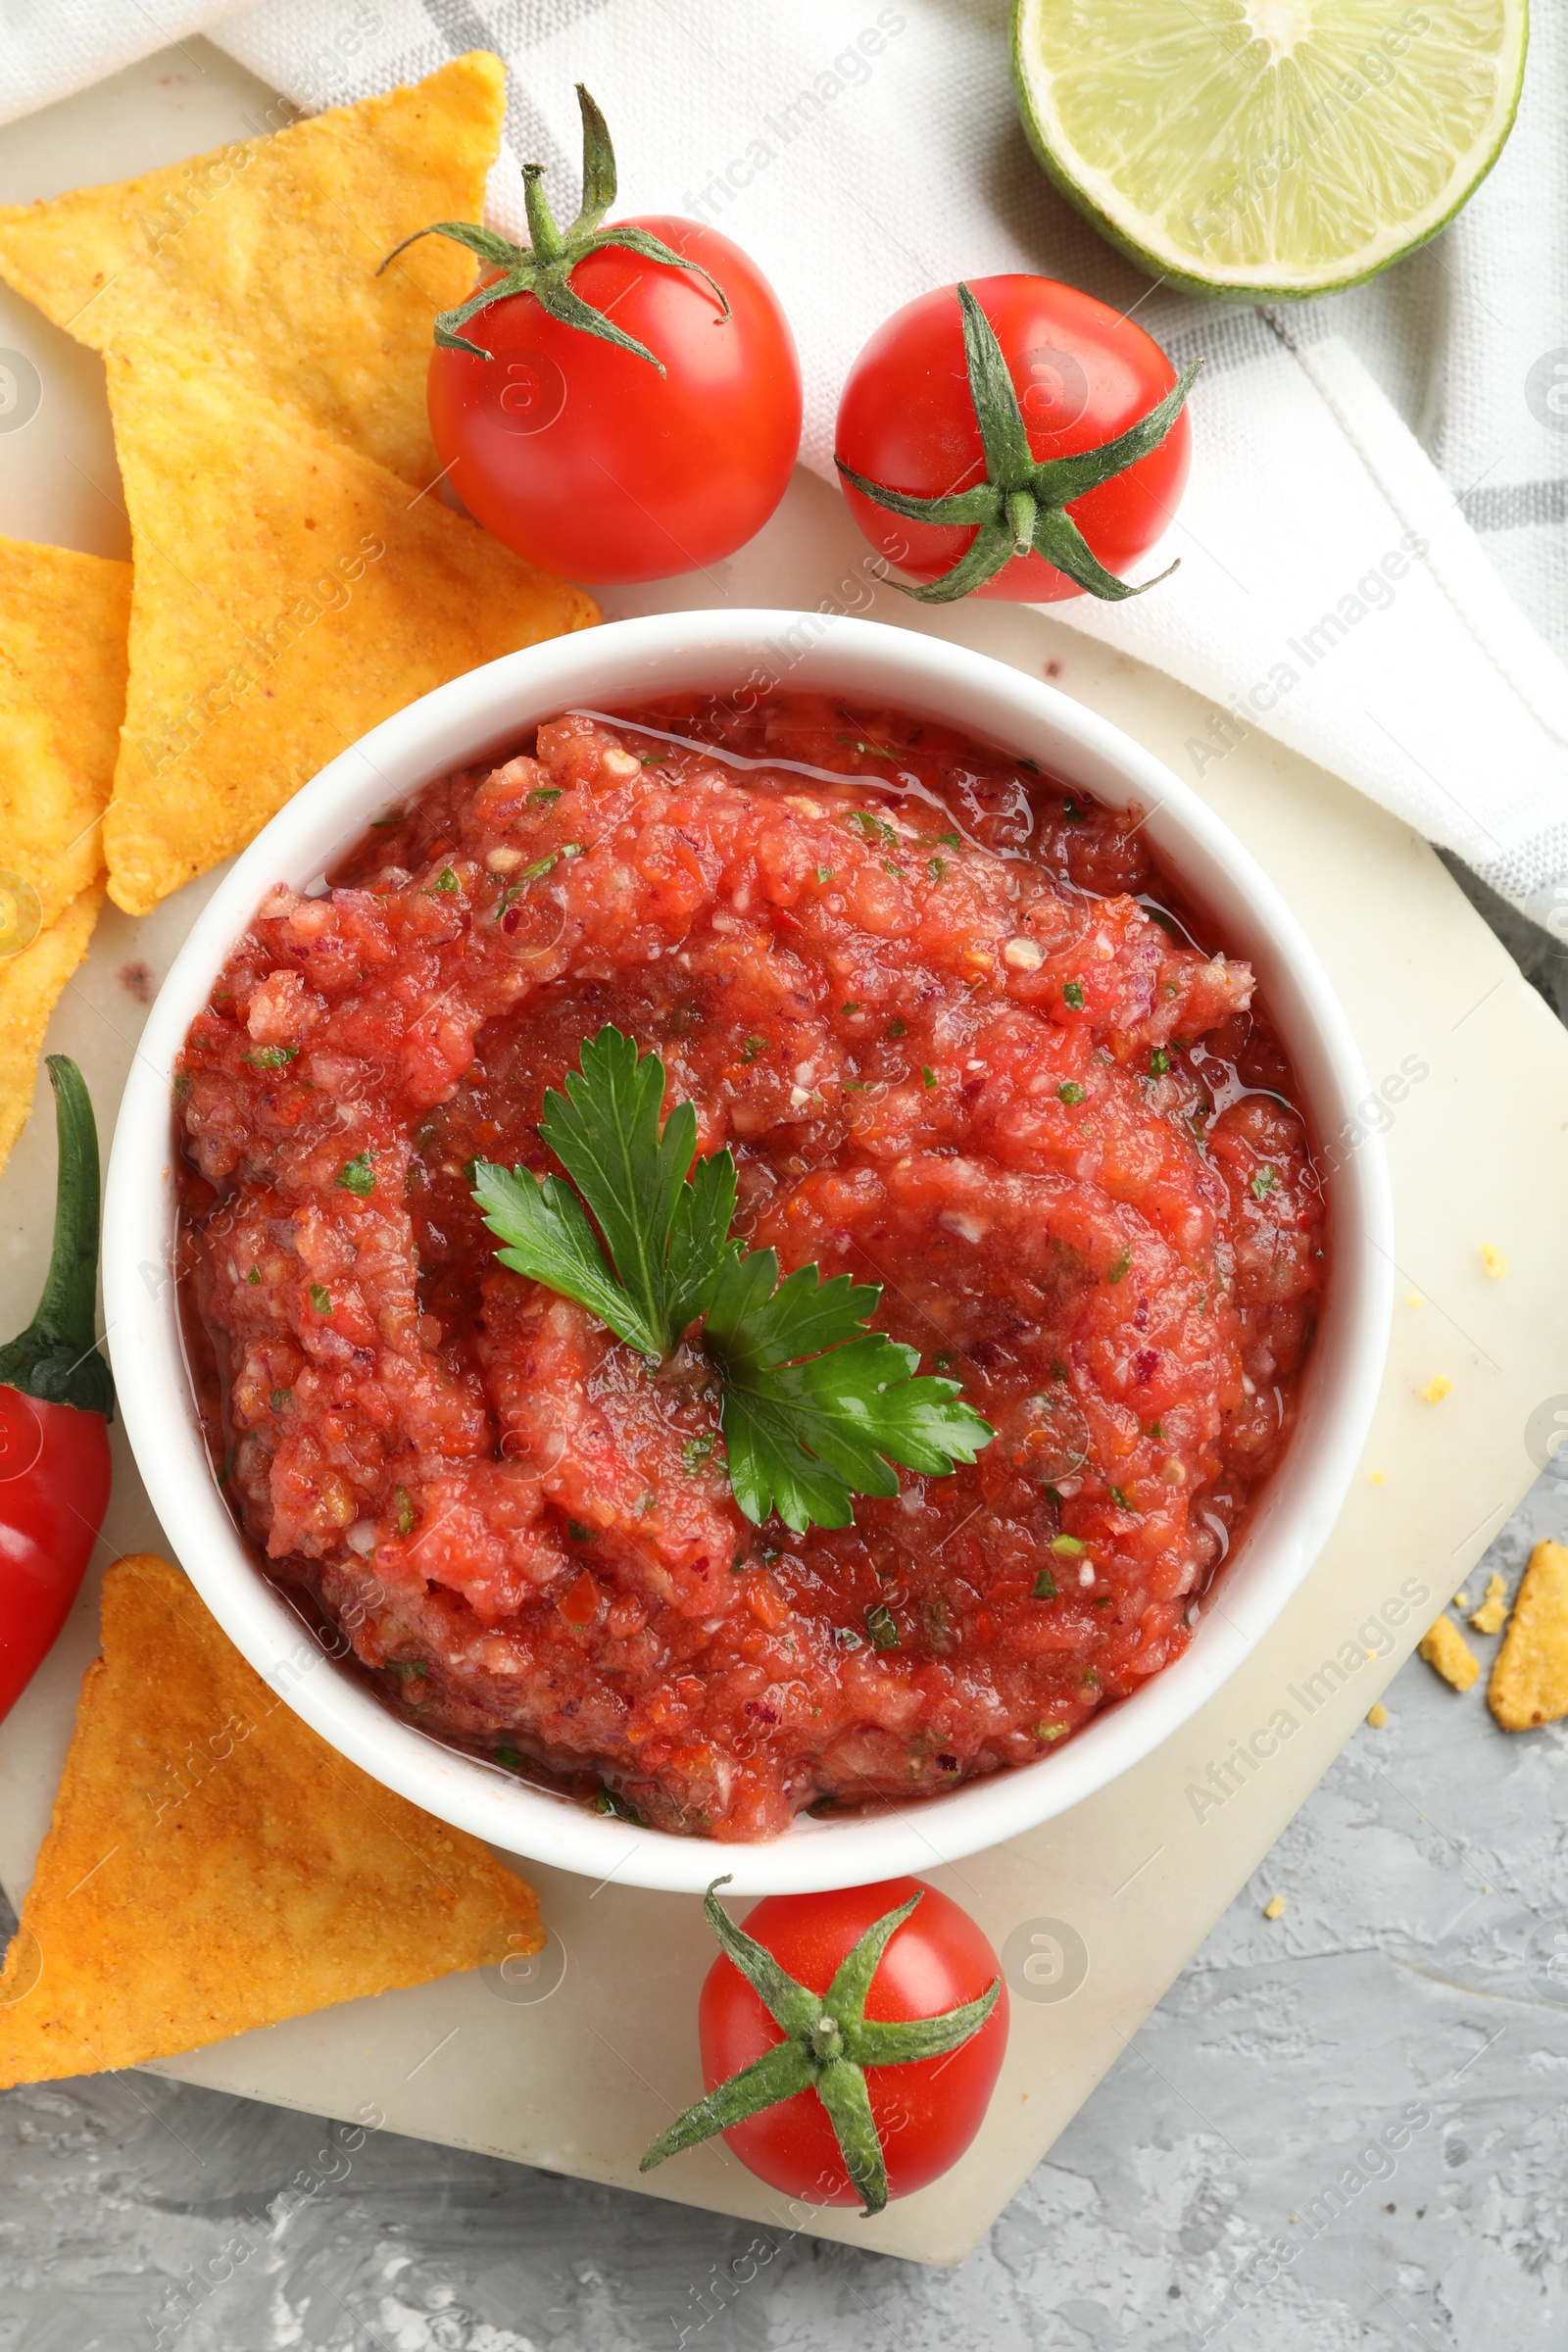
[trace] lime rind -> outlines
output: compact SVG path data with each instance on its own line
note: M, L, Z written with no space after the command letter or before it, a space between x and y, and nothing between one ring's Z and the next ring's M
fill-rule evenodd
M1361 283L1436 235L1465 203L1502 151L1517 110L1528 38L1527 0L1441 0L1394 11L1381 0L1014 0L1012 73L1024 128L1047 174L1097 229L1150 274L1196 293L1239 301L1302 299Z

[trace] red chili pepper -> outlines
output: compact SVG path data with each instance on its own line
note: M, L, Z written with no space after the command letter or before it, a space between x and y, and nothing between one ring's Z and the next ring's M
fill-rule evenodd
M53 1250L42 1298L30 1327L0 1351L0 1719L4 1718L51 1648L79 1590L106 1509L112 1480L108 1428L115 1402L112 1376L95 1341L95 1288L99 1244L99 1160L94 1115L80 1071L65 1056L49 1056L47 1066L56 1096L58 1173Z

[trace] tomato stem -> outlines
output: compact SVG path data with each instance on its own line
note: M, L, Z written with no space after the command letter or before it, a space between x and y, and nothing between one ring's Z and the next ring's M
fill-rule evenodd
M942 2015L900 2022L869 2020L863 2016L866 1998L888 1943L921 1901L920 1891L871 1924L840 1965L824 1996L790 1978L771 1952L731 1921L715 1897L725 1876L709 1885L703 1907L726 1955L756 1990L785 2038L696 2103L656 2138L641 2159L640 2170L650 2171L668 2157L811 2087L829 2117L850 2180L868 2219L886 2206L889 2194L886 2166L865 2079L865 2067L913 2063L952 2052L976 2034L989 2018L1001 1993L1000 1978L978 1998Z
M728 299L708 271L636 223L599 225L616 194L617 178L612 145L605 118L585 86L576 85L582 124L582 199L577 216L565 232L559 227L544 188L544 166L534 163L523 165L524 200L531 244L525 248L477 223L439 221L405 238L379 265L378 276L412 244L426 235L439 235L464 246L497 273L455 307L436 315L433 336L437 347L462 351L488 363L495 355L459 331L475 316L510 297L529 294L560 323L612 343L666 373L656 355L578 295L569 284L571 270L590 253L610 247L623 248L656 265L682 270L703 280L718 305L721 318L729 318Z
M544 187L544 167L536 163L522 166L525 209L533 254L536 260L547 269L559 264L565 250L565 241L557 223Z
M1013 559L1036 553L1086 592L1114 602L1144 593L1178 568L1175 562L1153 579L1136 585L1123 581L1101 564L1071 517L1068 505L1132 467L1158 447L1172 428L1204 363L1200 360L1185 370L1168 394L1126 431L1095 449L1056 459L1033 460L1020 404L996 334L967 284L956 288L962 316L967 380L987 467L984 484L931 499L901 492L859 474L840 457L834 461L845 481L873 503L907 519L940 525L974 524L974 536L958 560L937 579L917 585L894 581L906 595L927 603L950 603L984 585Z
M41 1400L65 1403L113 1418L114 1389L110 1371L97 1348L95 1293L99 1247L99 1162L96 1128L90 1100L77 1065L63 1055L50 1055L46 1064L55 1095L58 1164L53 1249L42 1296L30 1326L0 1350L0 1382Z
M1005 502L1005 519L1011 535L1013 554L1021 557L1031 552L1038 510L1037 502L1031 491L1024 489L1008 492Z

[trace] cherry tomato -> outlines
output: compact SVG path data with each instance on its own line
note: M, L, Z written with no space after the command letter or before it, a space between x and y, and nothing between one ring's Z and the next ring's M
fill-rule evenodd
M1109 442L1144 418L1177 382L1170 361L1139 324L1089 295L1043 276L1009 273L968 282L1001 346L1035 461L1075 456ZM955 286L921 295L884 322L860 352L846 382L838 414L836 456L855 471L892 490L922 498L945 496L987 480L985 458L966 368L962 317ZM1118 574L1155 544L1169 523L1190 470L1191 425L1184 408L1157 447L1116 476L1064 506L1102 566ZM972 527L895 516L846 482L845 495L864 535L889 561L920 582L932 582L952 568L976 535ZM1058 601L1084 591L1035 551L1010 560L973 594L1022 601Z
M726 558L760 529L780 502L798 453L803 416L799 364L790 326L768 283L740 247L716 230L684 219L647 217L620 223L652 234L709 273L730 305L727 318L704 278L611 244L586 254L571 270L569 290L657 356L666 373L635 354L551 316L529 292L508 296L466 321L464 335L495 356L488 362L450 348L433 352L427 383L432 435L458 494L480 524L530 562L559 574L597 583L629 582L688 572Z
M872 1924L918 1893L917 1908L892 1935L864 2001L866 2019L895 2022L935 2017L979 1998L1000 1979L999 1960L969 1915L939 1890L906 1878L844 1890L761 1899L743 1919L744 1932L769 1950L789 1975L814 1992L825 1993L839 1965ZM883 2148L890 2196L911 2193L947 2172L970 2145L985 2116L1008 2038L1005 1986L987 2020L971 2037L942 2057L864 2070L872 2114ZM778 2189L816 2204L857 2206L861 2196L851 2184L831 2122L814 2089L807 2088L722 2132L727 2143L750 2171ZM727 1956L717 1958L705 1983L699 2004L700 2046L706 2084L710 2091L785 2038L756 1991Z

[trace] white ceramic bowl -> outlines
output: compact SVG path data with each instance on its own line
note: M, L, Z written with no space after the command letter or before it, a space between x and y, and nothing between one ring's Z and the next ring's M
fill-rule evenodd
M417 1805L510 1851L625 1885L691 1891L727 1869L737 1893L815 1889L919 1871L1006 1839L1065 1810L1149 1754L1204 1703L1254 1645L1306 1574L1333 1525L1359 1455L1380 1383L1390 1319L1392 1225L1385 1158L1373 1135L1331 1177L1332 1273L1322 1326L1304 1378L1298 1430L1183 1657L1128 1699L1104 1710L1061 1751L901 1810L798 1823L771 1844L720 1844L641 1828L530 1788L400 1721L336 1664L258 1571L215 1484L192 1400L170 1274L174 1223L171 1084L172 1059L227 955L270 884L304 887L321 875L384 808L435 777L512 744L535 722L576 703L610 709L657 692L738 689L757 676L906 708L1031 756L1054 775L1113 805L1143 804L1152 843L1213 917L1229 951L1253 962L1320 1135L1336 1135L1369 1088L1349 1028L1314 953L1273 885L1221 822L1165 767L1105 720L1036 680L954 644L860 619L767 610L662 615L617 622L521 651L451 682L390 718L332 762L283 809L236 864L196 922L155 1004L122 1102L108 1181L104 1250L107 1326L122 1410L143 1479L172 1544L216 1618L254 1667L334 1747Z

